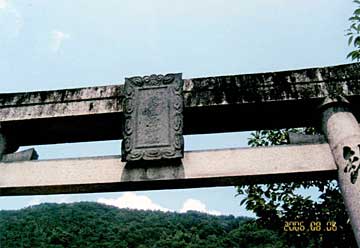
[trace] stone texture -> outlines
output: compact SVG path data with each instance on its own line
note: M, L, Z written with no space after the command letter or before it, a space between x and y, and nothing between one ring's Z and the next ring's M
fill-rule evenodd
M127 78L125 82L125 97L123 101L124 115L123 137L122 148L122 161L152 160L182 158L184 145L183 136L183 96L182 92L183 88L183 81L180 74L169 74L165 75L155 75L140 77Z
M324 135L308 135L291 132L288 133L288 138L289 144L317 144L326 143L326 137L325 139Z
M358 177L358 172L360 168L360 128L358 122L349 109L348 103L337 101L332 102L327 100L327 104L322 107L322 129L328 141L338 168L338 179L345 205L347 209L350 220L358 245L360 246L360 180Z
M38 155L35 149L33 148L31 148L26 150L13 153L5 154L2 156L1 161L2 162L14 162L23 161L36 160L38 159Z
M193 134L210 133L305 126L315 125L317 120L315 110L326 96L338 95L347 96L354 109L353 114L360 119L360 63L339 66L277 72L197 78L184 80L184 134ZM51 91L7 94L0 94L0 121L5 131L22 145L52 144L56 143L122 139L121 127L124 118L122 102L124 97L124 85L118 85L97 87ZM232 118L236 116L246 116L246 118Z
M137 166L129 166L120 160L120 156L87 158L33 161L6 163L0 163L0 196L11 195L21 195L44 194L109 192L118 191L187 188L236 185L240 183L259 183L278 182L302 180L331 179L336 177L336 166L328 144L315 144L317 145L284 146L215 150L187 152L182 160L154 161L142 161L145 165Z
M360 63L344 65L329 67L277 72L213 77L199 78L186 80L184 91L189 93L186 99L186 106L200 105L206 105L246 103L294 100L304 100L321 97L341 95L347 96L360 94L359 73Z

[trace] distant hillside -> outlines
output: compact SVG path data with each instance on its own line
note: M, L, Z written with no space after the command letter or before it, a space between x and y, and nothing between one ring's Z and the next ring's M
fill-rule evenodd
M229 216L213 216L196 212L189 212L184 214L169 212L129 210L88 202L68 204L43 204L14 211L0 211L0 248L14 247L18 248L25 247L112 247L134 247L138 248L151 247L193 247L211 247L215 248L228 247L285 247L280 238L272 231L257 228L249 218Z

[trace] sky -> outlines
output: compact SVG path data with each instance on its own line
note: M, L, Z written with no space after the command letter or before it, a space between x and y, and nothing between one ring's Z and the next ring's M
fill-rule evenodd
M125 77L182 72L184 78L287 70L350 63L345 57L350 50L344 34L349 25L348 20L356 6L349 0L254 0L250 1L228 0L171 0L124 0L90 1L86 0L69 1L32 0L26 1L0 0L0 93L17 92L122 84ZM254 216L239 205L242 196L236 197L236 187L217 187L211 188L90 194L16 197L0 197L0 209L17 209L45 202L95 201L120 207L185 212L190 209L217 215L224 214ZM35 146L41 159L120 154L120 141L96 142L42 146ZM248 132L236 133L185 136L185 150L197 150L247 146Z

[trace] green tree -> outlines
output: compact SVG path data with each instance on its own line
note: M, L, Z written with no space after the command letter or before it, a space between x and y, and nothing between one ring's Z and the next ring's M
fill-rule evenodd
M213 216L193 211L184 214L155 211L145 211L122 209L107 206L96 203L76 203L72 204L44 204L15 211L0 211L0 248L37 247L97 247L104 248L108 247L123 248L139 247L174 248L178 247L197 248L258 247L283 247L274 245L285 243L274 231L261 228L249 218L229 216ZM248 245L244 245L248 240Z
M355 11L354 11L352 16L349 19L350 23L350 27L347 29L348 43L349 46L353 46L354 50L350 52L347 56L347 58L351 58L353 60L359 61L360 59L360 2L359 0L355 0L353 1L356 5Z
M253 211L258 217L256 221L259 226L276 231L283 236L292 247L357 247L350 224L348 220L337 181L333 180L317 180L313 181L299 181L287 183L278 183L259 185L258 184L238 186L238 193L248 195L240 202L249 210ZM288 143L288 131L309 134L314 133L314 129L308 128L306 129L290 129L257 131L251 134L248 144L254 147L260 146L283 145ZM324 225L331 225L331 223L336 223L336 231L322 232L308 230L300 231L290 231L286 226L289 221L293 221L302 222L305 228L310 229L311 222L320 222L324 230ZM300 193L305 189L311 189L312 192L317 191L319 195L318 200Z
M259 229L256 223L249 222L234 230L229 233L229 243L227 247L232 247L236 248L237 247L246 248L254 247L261 248L259 247L276 248L282 248L286 247L284 240L280 239L277 233L273 231L266 229Z

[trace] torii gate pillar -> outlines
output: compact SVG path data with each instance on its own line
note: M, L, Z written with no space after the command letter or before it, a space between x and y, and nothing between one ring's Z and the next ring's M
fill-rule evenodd
M338 168L338 178L344 201L348 213L358 246L360 247L360 178L358 178L358 174L360 167L360 132L359 123L349 109L349 104L345 99L341 98L334 100L327 98L321 107L322 113L322 129L327 138L330 147Z

